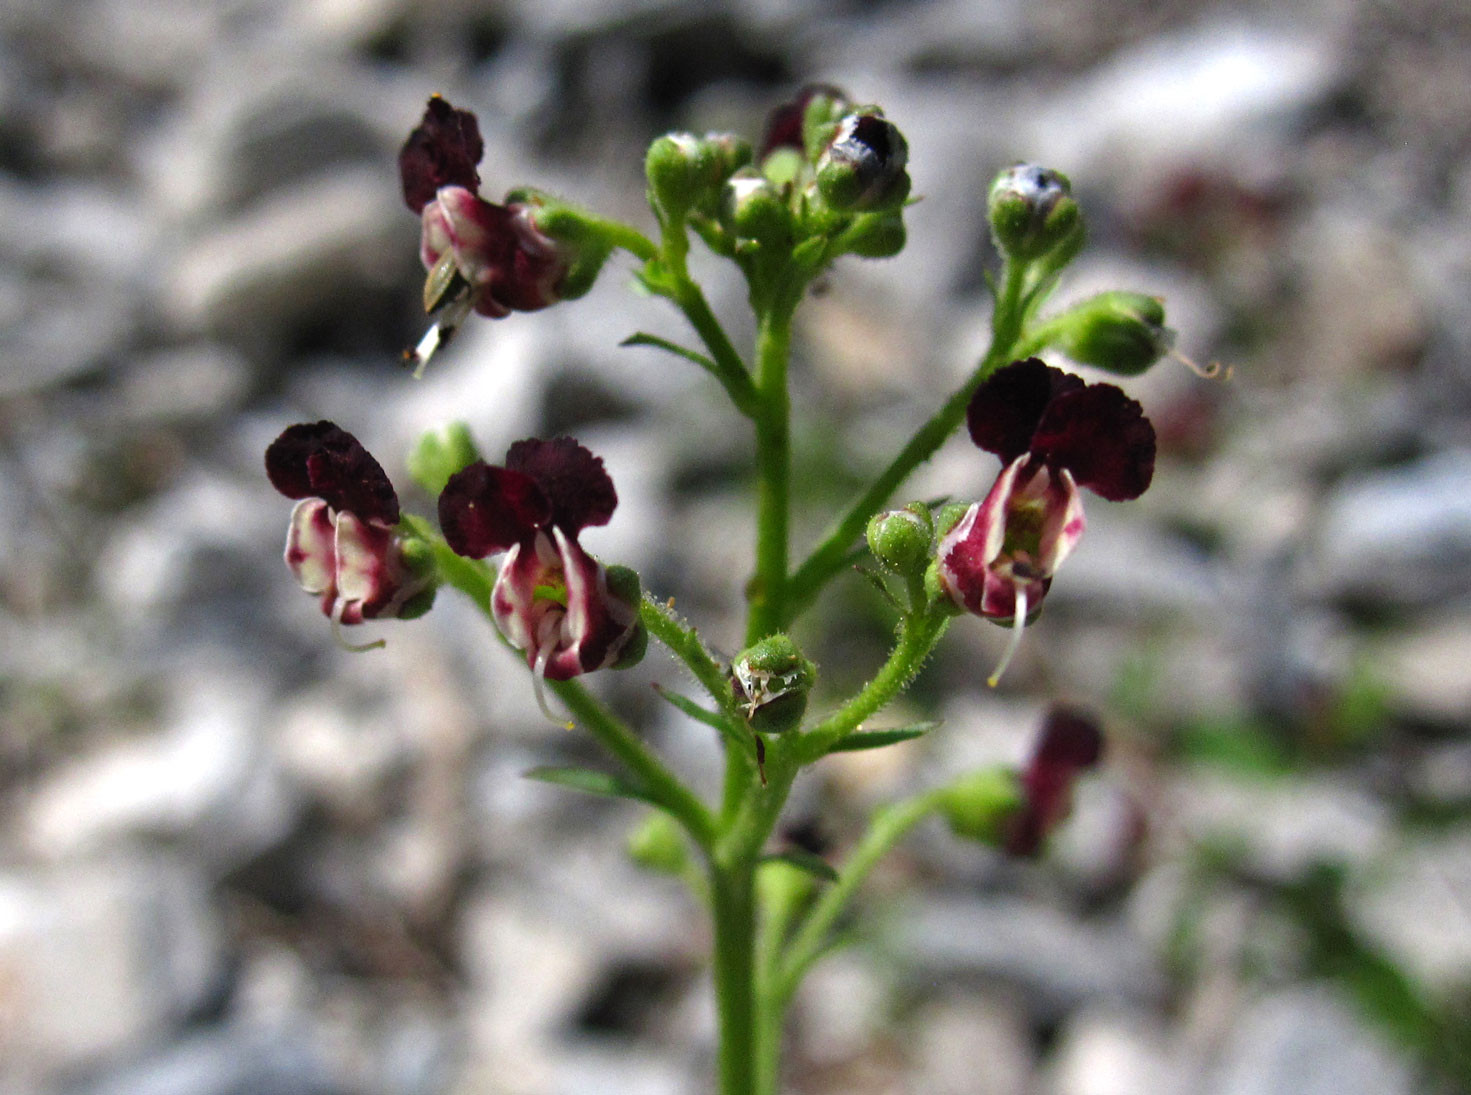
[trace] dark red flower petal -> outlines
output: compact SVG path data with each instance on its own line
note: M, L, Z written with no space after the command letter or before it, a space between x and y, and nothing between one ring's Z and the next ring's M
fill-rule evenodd
M561 437L548 441L529 439L513 444L507 454L506 467L527 475L535 480L552 505L551 522L573 536L584 527L607 524L617 504L616 490L600 459L571 437Z
M998 370L975 391L967 411L967 424L971 438L980 448L998 455L1005 464L1033 449L1033 436L1050 403L1061 394L1083 388L1084 384L1080 378L1047 365L1036 357L1014 362Z
M845 93L832 85L819 83L803 86L793 99L774 108L767 117L757 158L762 159L776 148L787 147L804 151L803 123L807 107L814 97L819 95L846 102L847 98Z
M476 461L450 477L438 500L439 521L447 543L458 554L473 558L482 558L531 539L537 531L549 525L552 513L551 503L536 481L522 472L487 465L484 461Z
M1093 383L1084 389L1061 393L1047 407L1033 437L1031 452L1051 465L1068 468L1078 484L1113 502L1139 497L1152 481L1156 450L1155 432L1139 404L1114 385Z
M1014 855L1033 856L1039 853L1048 834L1064 819L1071 808L1073 787L1080 772L1095 767L1101 758L1103 739L1097 724L1089 716L1068 708L1054 707L1047 713L1035 752L1021 778L1025 799L1023 807L1009 820L1004 842L1007 851Z
M455 109L442 97L436 95L430 98L420 125L413 130L399 153L399 165L404 199L411 210L418 214L441 187L454 185L476 192L481 182L476 167L483 155L484 147L474 113Z
M1095 721L1081 712L1067 707L1053 707L1047 712L1032 762L1033 769L1065 767L1076 771L1093 767L1101 760L1103 741L1102 735Z
M393 525L399 521L400 512L396 494L384 470L353 436L329 421L289 426L266 450L265 461L268 477L277 490L290 499L314 497L323 499L334 510L351 513L361 520Z

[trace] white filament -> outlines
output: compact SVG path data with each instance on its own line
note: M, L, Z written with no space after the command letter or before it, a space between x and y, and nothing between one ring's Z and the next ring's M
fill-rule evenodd
M575 729L575 725L572 721L557 717L547 704L544 686L546 666L549 659L554 650L552 640L560 624L560 613L550 612L544 616L537 629L537 654L532 667L534 693L539 708L545 718L567 730Z
M330 617L333 635L336 642L342 649L355 653L360 653L386 646L386 640L380 639L362 644L355 644L348 642L343 632L341 617L347 603L339 597L334 603Z
M1028 607L1025 587L1017 586L1015 590L1015 612L1012 633L1006 649L1000 661L986 682L993 688L997 686L1001 677L1019 648L1024 631Z

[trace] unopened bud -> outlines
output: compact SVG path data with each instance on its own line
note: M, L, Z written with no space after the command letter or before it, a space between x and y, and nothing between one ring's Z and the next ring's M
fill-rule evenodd
M688 133L672 133L658 138L650 145L645 166L651 201L665 219L680 219L692 211L714 212L724 183L738 168L750 163L752 154L749 142L729 134L711 134L701 138Z
M808 694L815 681L816 668L785 634L776 634L758 642L737 657L732 666L732 688L734 697L753 729L762 733L776 734L795 728L805 712Z
M1070 182L1063 173L1029 164L1017 164L1000 172L990 187L988 213L995 242L1003 253L1016 261L1031 262L1050 255L1050 265L1057 269L1075 254L1082 241L1083 222L1080 209L1071 194Z
M677 823L667 814L661 811L654 811L629 836L627 846L628 855L639 865L654 872L678 875L688 866L688 852L683 835Z
M1007 822L1023 807L1024 795L1018 774L1004 768L989 768L967 774L940 791L939 810L956 836L994 846L1000 845L1006 834Z
M932 521L927 508L920 503L914 503L904 509L887 511L876 514L867 525L867 542L871 552L881 565L897 575L919 577L933 553L934 542Z
M765 243L776 244L790 241L793 229L792 208L777 186L760 174L743 170L730 178L726 184L722 217L736 236Z
M845 116L816 164L816 181L819 192L828 207L840 213L897 209L909 195L910 180L906 170L908 152L907 143L900 130L874 109Z
M1050 343L1078 363L1090 365L1121 375L1134 376L1143 373L1172 347L1175 332L1164 326L1165 314L1163 303L1159 298L1136 292L1109 291L1084 301L1049 323L1058 329Z
M417 483L432 497L437 497L443 490L450 477L480 458L468 428L464 422L453 422L422 434L407 456L408 470Z

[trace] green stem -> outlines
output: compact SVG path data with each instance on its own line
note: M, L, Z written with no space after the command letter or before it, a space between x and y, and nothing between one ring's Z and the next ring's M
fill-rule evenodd
M1026 280L1026 266L1008 262L1003 275L1003 284L993 316L993 335L990 349L972 374L962 383L834 525L816 549L792 574L786 590L785 612L777 626L783 626L809 606L829 580L843 568L851 546L863 532L869 519L886 503L897 488L919 465L930 458L962 422L974 391L997 368L1014 358L1024 319L1023 296Z
M761 312L757 342L757 383L762 402L756 421L757 529L755 574L749 590L750 604L746 641L748 645L780 629L785 620L785 589L787 578L790 489L790 399L787 380L792 321L796 303L795 294L779 295Z
M743 722L730 685L729 673L701 641L696 630L678 619L671 608L646 594L640 606L640 620L652 636L663 644L682 661L715 702L728 722L739 724Z
M851 733L900 693L918 673L925 659L949 625L950 616L937 614L905 617L900 624L897 642L888 659L871 681L846 705L804 734L793 745L797 765L809 764L827 754L834 744Z
M832 930L859 887L877 864L913 827L939 806L939 792L931 792L906 801L889 805L876 813L869 829L840 872L838 881L827 888L808 914L786 952L785 959L773 981L769 1005L783 1014L803 976L830 946Z
M576 722L637 777L654 798L680 822L699 846L707 850L714 845L716 834L715 822L709 810L644 744L624 723L613 715L576 680L566 681L548 681L547 685L570 710Z
M756 1072L756 1011L754 951L755 919L754 867L749 862L727 867L712 863L710 875L714 930L714 975L719 1031L718 1070L720 1095L754 1095Z

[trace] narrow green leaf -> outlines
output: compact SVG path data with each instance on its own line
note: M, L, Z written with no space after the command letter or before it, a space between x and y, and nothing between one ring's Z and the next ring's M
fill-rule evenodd
M814 853L801 849L793 849L785 852L763 855L758 862L782 862L806 872L821 881L836 882L839 877L838 872L822 858Z
M656 683L651 686L660 697L690 718L722 731L727 730L727 723L721 715L702 706L684 695L667 689Z
M715 362L701 353L647 332L637 332L622 341L619 345L625 347L647 346L660 349L692 362L712 373L718 374L719 370Z
M940 721L927 721L908 726L872 731L857 731L838 741L829 749L829 753L858 751L878 748L918 738L941 725Z
M654 797L638 785L605 773L583 768L559 766L540 766L524 773L524 778L557 785L590 794L636 800L656 805L661 805Z

